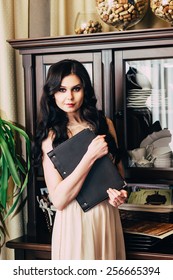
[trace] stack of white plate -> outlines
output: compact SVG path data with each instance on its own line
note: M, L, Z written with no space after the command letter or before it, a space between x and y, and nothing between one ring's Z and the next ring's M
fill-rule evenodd
M152 90L150 89L132 89L128 91L127 102L127 107L130 108L138 108L147 107L147 100L151 94Z
M140 147L141 148L145 147L147 151L146 153L146 157L147 159L151 158L151 161L153 158L153 163L154 167L167 168L172 167L172 160L173 152L171 146L172 137L171 133L168 129L164 129L157 132L153 132L153 133L149 135L141 142Z
M160 148L155 148L153 151L153 157L155 158L154 163L154 167L168 168L171 167L172 161L172 151L167 147L158 147Z
M169 155L164 155L163 157L163 155L156 158L154 162L154 167L161 168L167 168L171 167L172 163L171 154L173 153L169 153Z
M150 134L144 139L143 140L140 144L140 148L144 147L147 148L150 146L152 146L154 150L156 148L166 147L170 150L169 151L171 150L170 145L172 139L172 135L169 129L162 129L164 130L157 131ZM150 150L152 150L151 148ZM168 152L167 150L166 152Z

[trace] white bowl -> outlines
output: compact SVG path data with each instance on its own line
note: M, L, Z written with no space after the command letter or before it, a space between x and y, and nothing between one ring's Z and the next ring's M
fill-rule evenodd
M146 149L144 148L135 148L137 149L129 150L128 151L128 152L132 160L136 161L140 161L141 160L145 157L146 153Z
M154 162L157 163L166 163L171 161L171 158L156 158Z
M156 159L163 160L165 159L166 160L171 158L172 154L172 152L168 152L170 153L166 153L161 155L156 156ZM154 157L155 157L155 156L154 155Z
M171 164L169 163L166 164L154 163L154 167L159 168L170 168L171 166Z
M140 73L136 73L136 81L139 86L143 88L141 89L151 89L152 87L151 83L147 77L148 76L143 75L145 74Z
M167 168L171 167L172 160L171 159L161 160L157 160L157 158L154 162L154 167Z
M158 156L167 154L171 154L171 150L170 146L165 146L167 147L157 147L153 149L152 154L154 156Z

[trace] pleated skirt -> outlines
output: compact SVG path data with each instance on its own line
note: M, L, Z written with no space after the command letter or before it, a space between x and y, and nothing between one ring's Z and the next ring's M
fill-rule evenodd
M107 200L104 201L91 209L87 212L83 212L77 201L73 200L65 209L61 211L57 210L56 212L52 236L52 259L55 260L125 260L125 248L122 227L118 209L110 205Z

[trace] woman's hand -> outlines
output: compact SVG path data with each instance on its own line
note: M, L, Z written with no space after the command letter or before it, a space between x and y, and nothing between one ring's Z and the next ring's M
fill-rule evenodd
M107 154L108 154L108 145L106 141L105 140L105 135L98 135L98 136L94 138L88 147L87 154L91 156L91 158L93 158L95 160L102 157Z
M125 203L125 202L127 198L127 192L124 190L123 189L119 191L115 189L109 188L107 191L109 198L108 200L111 205L115 207L117 207L124 203Z

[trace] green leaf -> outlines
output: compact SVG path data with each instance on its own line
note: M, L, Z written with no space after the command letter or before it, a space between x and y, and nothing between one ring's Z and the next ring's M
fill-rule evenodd
M5 217L4 216L4 220L13 212L16 207L18 203L22 193L23 193L23 191L25 188L28 182L28 174L29 174L28 172L25 178L24 182L21 188L19 193L18 193L17 197L14 202L10 209L8 211Z
M27 158L27 168L30 169L30 148L31 150L30 145L30 141L29 137L25 131L18 127L7 121L5 121L3 120L5 124L9 126L10 128L15 130L16 131L22 136L23 136L26 142Z
M21 183L20 179L18 175L17 169L15 165L14 161L8 148L8 145L7 144L1 136L0 134L0 147L2 151L2 153L4 156L5 160L10 172L13 179L16 185L19 186L21 185Z
M25 188L27 186L30 167L30 141L29 137L25 131L14 124L0 118L0 221L4 220L14 211ZM15 133L24 138L26 145L26 161L23 156L16 153ZM12 206L7 210L7 201L8 199L7 194L8 186L8 182L10 175L14 183L16 192L12 196L14 201Z
M8 180L9 177L7 165L4 164L5 159L4 158L3 156L2 159L2 163L3 169L2 167L1 181L0 196L0 202L5 209L6 206L7 196Z

